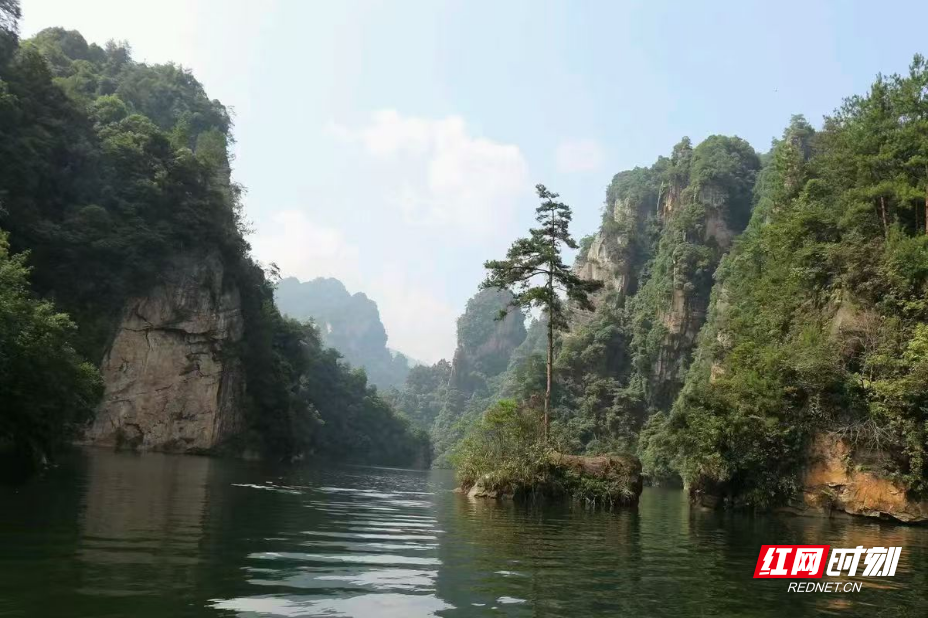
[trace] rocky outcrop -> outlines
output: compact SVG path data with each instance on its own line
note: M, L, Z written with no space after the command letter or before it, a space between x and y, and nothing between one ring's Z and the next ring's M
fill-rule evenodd
M895 520L906 523L928 523L928 501L909 499L905 488L887 478L865 468L860 462L862 458L852 456L852 450L846 442L840 439L822 434L814 440L809 453L809 461L802 478L802 490L800 495L782 510L793 514L830 517L836 513Z
M555 499L567 499L598 507L636 506L643 488L640 460L631 456L603 456L589 457L554 453L549 456L546 466L539 470L532 485L507 481L499 475L487 475L468 487L462 487L458 491L473 499L520 500Z
M635 358L636 372L646 385L647 404L656 409L669 409L678 394L693 357L699 332L706 323L716 268L746 224L751 208L754 176L760 164L756 154L744 140L713 136L694 149L687 138L677 145L670 160L663 160L648 170L640 168L616 175L607 191L607 203L613 210L576 261L575 272L582 278L602 281L606 285L593 304L605 302L624 309L631 357ZM579 332L594 321L595 315L575 309L572 313L571 332ZM611 358L620 358L621 350L609 350Z
M777 512L814 517L857 516L874 518L912 524L928 524L928 500L917 500L910 497L905 487L878 472L880 453L856 452L845 440L829 434L817 434L807 451L807 463L800 476L801 490L786 504L776 508ZM710 509L745 506L739 495L725 484L702 478L689 484L686 489L694 506Z
M614 290L625 296L637 283L637 274L634 262L634 237L642 234L642 226L646 216L647 203L634 203L626 197L615 200L612 210L613 224L605 225L597 232L587 250L579 256L574 266L574 272L583 279L603 282L605 291ZM604 292L594 295L594 304L597 297Z
M224 268L220 255L212 253L205 256L188 256L175 259L162 275L161 280L148 294L128 301L114 339L102 363L101 371L105 384L105 396L94 422L85 434L86 441L94 444L129 447L137 449L195 453L211 451L240 430L242 422L240 408L244 385L243 369L234 349L242 337L243 323L239 293L237 287L224 285Z
M594 237L587 251L576 264L575 271L582 279L593 281L601 281L607 286L623 291L627 283L627 269L623 268L624 264L614 260L607 248L607 237L601 230Z

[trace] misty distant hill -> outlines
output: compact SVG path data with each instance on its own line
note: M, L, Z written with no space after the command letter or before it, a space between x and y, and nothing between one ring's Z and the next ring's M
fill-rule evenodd
M290 277L281 280L276 288L275 297L280 310L291 317L302 320L311 319L318 325L326 344L338 350L352 366L364 368L370 381L382 389L403 384L409 371L410 363L406 356L387 347L387 334L380 318L377 304L363 293L350 294L340 280L333 278L319 278L306 282Z

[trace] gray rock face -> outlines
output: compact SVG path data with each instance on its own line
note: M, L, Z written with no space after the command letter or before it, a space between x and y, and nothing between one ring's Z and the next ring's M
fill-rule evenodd
M574 272L583 279L600 281L605 284L605 289L614 289L625 295L628 291L630 279L636 275L632 272L630 254L630 240L628 231L610 236L601 229L595 236L587 252L575 264ZM645 216L638 211L629 199L617 200L613 207L613 218L624 230L633 230Z
M217 253L204 256L187 256L176 259L149 294L129 300L112 344L103 361L101 371L105 384L105 396L94 422L84 436L88 442L101 445L127 446L138 449L196 453L209 451L239 431L242 423L240 407L244 386L243 370L233 348L242 339L243 323L238 288L223 286L223 264Z

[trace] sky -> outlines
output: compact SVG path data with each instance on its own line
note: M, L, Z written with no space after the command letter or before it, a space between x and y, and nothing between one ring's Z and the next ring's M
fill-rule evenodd
M174 62L191 69L210 94L235 112L233 177L246 187L245 209L255 231L249 239L257 258L303 280L329 275L376 300L392 347L426 363L453 355L456 319L484 277L483 261L504 256L507 246L533 223L536 183L543 183L573 207L575 238L596 232L608 181L619 171L652 163L686 135L697 142L712 134L739 135L764 152L794 114L803 113L815 126L847 96L865 92L877 73L905 72L914 53L927 51L928 3L835 1L721 2L518 1L188 0L23 0L23 37L53 25L78 30L90 41L127 40L136 60L153 63Z

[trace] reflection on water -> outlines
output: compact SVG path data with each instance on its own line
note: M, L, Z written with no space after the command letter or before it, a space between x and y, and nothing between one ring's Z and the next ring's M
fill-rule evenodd
M600 513L562 507L530 508L471 501L450 491L454 483L449 473L360 468L282 470L259 464L177 456L116 454L94 450L75 453L74 459L27 485L0 490L0 616L486 616L814 616L927 616L928 530L867 521L807 519L691 511L680 491L645 490L639 509ZM853 578L864 585L862 593L785 593L788 581L751 579L761 543L903 546L902 557L895 578Z

